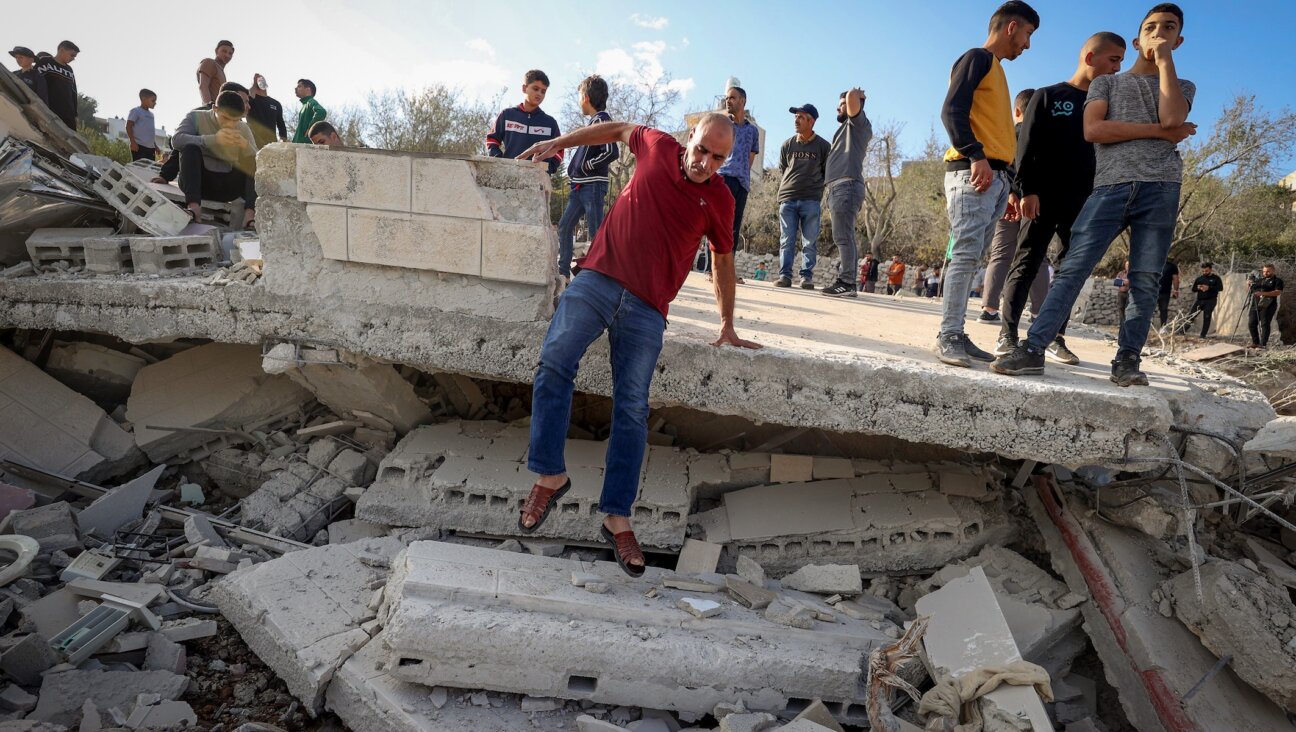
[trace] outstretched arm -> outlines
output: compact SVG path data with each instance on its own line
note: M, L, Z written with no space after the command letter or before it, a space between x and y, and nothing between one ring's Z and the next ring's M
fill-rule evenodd
M537 143L519 155L517 159L521 160L544 161L565 149L587 145L598 145L619 142L628 144L631 134L638 125L632 123L611 121L593 125L589 125L552 139Z
M734 256L732 252L722 253L712 252L713 284L721 321L721 330L719 338L711 344L715 346L729 345L741 348L755 349L762 348L759 344L739 338L734 328L734 305L736 289L736 274L734 264Z

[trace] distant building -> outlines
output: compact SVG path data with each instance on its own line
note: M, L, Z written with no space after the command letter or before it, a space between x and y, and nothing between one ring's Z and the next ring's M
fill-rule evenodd
M1279 181L1279 185L1293 191L1296 191L1296 170L1284 177ZM1293 201L1292 208L1293 212L1296 213L1296 201Z
M120 140L124 142L129 142L126 133L126 120L120 117L114 117L106 119L95 118L97 125L109 140ZM170 135L166 133L165 127L158 127L154 146L162 151L170 150Z

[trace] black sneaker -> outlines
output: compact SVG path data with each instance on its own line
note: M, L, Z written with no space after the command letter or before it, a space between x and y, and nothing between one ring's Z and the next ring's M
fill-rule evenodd
M1042 375L1044 371L1044 353L1031 348L1024 342L1020 342L1011 352L996 359L990 366L991 370L1001 374L1014 376L1025 375Z
M839 280L822 290L823 295L831 297L846 297L855 298L858 296L856 288Z
M995 360L995 356L973 344L967 335L963 333L962 338L965 351L970 358L980 361L988 363Z
M807 278L803 278L800 283L800 289L811 290L816 289L812 280Z
M1000 314L997 312L992 313L983 310L978 318L979 321L988 322L1000 322L1001 318Z
M1053 360L1062 363L1070 365L1079 365L1080 359L1066 346L1064 337L1058 335L1055 339L1046 349L1047 356Z
M774 284L775 287L786 288L790 288L792 283L791 277L780 277Z
M1126 357L1112 361L1112 373L1110 380L1119 386L1126 387L1136 385L1145 386L1149 384L1148 377L1139 369L1140 359Z
M1018 346L1018 340L1011 336L1003 335L998 339L993 353L996 356L1002 356L1010 353Z
M940 361L949 365L967 367L971 366L970 358L965 346L965 335L957 333L937 337L936 352Z

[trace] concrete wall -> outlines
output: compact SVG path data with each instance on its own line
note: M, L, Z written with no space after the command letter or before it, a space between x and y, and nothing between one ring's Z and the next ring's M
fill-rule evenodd
M279 143L262 148L258 156L259 219L265 263L264 285L271 294L341 300L477 314L509 321L544 320L552 311L556 290L557 239L548 217L549 178L540 167L521 162L478 157L421 155L367 150L345 150Z

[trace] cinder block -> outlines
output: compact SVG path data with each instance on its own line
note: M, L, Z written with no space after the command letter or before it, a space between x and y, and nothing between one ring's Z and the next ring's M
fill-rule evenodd
M132 272L132 258L129 237L105 237L84 240L85 265L88 271L100 274L115 274Z
M131 255L136 273L154 274L211 266L219 259L219 242L214 235L196 235L191 236L145 237L131 237L129 241Z
M348 261L349 257L348 248L347 210L345 207L316 204L307 204L306 212L321 247L322 255L325 259Z
M415 542L396 560L386 594L391 613L385 628L392 675L404 681L427 685L504 690L516 693L707 714L720 702L741 702L749 709L781 713L794 699L820 698L829 703L861 707L868 673L861 659L892 640L865 622L846 618L836 623L814 623L811 629L797 629L773 623L757 612L719 595L708 598L722 603L721 614L701 621L675 606L686 592L659 586L657 596L645 600L645 592L661 583L663 571L649 567L643 579L629 580L611 563L582 564L579 569L604 576L614 590L597 596L571 584L573 561L434 542ZM807 595L795 594L797 601L830 612ZM626 663L626 644L635 648L634 663Z
M481 272L482 278L542 285L551 282L557 271L557 237L552 225L530 225L489 221L482 224Z
M350 209L348 213L347 237L349 261L476 276L481 276L482 222L477 220L425 215L392 213L379 211Z
M296 168L298 198L301 202L330 204L397 212L409 212L411 208L411 194L412 156L401 154L384 154L337 150L315 147L298 148Z
M95 181L94 190L118 211L141 229L156 236L175 236L190 223L190 218L184 210L170 201L121 165L115 163Z
M418 213L488 220L493 218L490 207L477 183L469 162L461 159L431 158L413 158L413 188L412 211Z
M86 264L85 244L86 239L110 236L114 230L106 228L48 228L36 230L26 241L26 248L31 259L38 267L57 261L65 261L74 266L82 266Z

